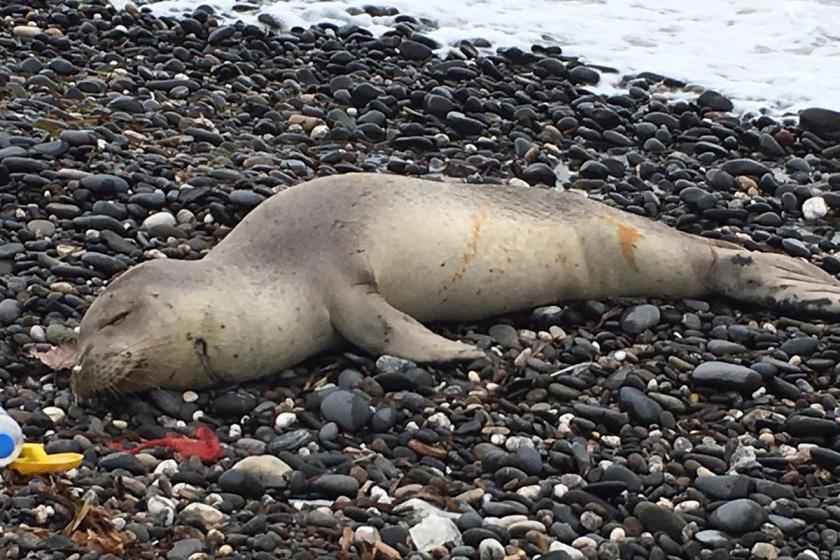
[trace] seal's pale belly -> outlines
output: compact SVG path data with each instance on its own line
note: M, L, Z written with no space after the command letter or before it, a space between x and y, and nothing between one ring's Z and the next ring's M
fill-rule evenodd
M486 217L467 224L450 221L446 225L388 246L374 265L377 286L387 301L399 309L421 320L475 319L509 312L529 306L583 294L587 291L585 279L587 266L576 232L571 229L539 224L522 227L502 218Z
M477 319L562 301L649 293L652 287L659 292L698 295L704 290L700 277L685 273L694 252L707 251L687 236L683 245L672 242L683 233L662 228L672 239L666 240L646 222L644 232L634 225L634 217L618 214L606 206L580 199L577 195L552 193L554 201L568 200L569 205L593 204L593 213L583 213L571 221L565 213L534 212L525 219L520 215L494 211L491 205L438 207L434 199L417 203L402 213L399 222L403 232L412 231L411 235L392 235L385 219L371 226L369 235L388 239L388 243L367 243L377 287L389 303L420 320L464 320Z

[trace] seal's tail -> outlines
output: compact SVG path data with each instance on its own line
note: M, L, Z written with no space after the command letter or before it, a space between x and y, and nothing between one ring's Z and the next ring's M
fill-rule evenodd
M797 316L840 317L840 281L816 266L796 258L779 254L752 252L744 250L718 249L718 258L712 269L710 287L714 292L738 300L753 303Z

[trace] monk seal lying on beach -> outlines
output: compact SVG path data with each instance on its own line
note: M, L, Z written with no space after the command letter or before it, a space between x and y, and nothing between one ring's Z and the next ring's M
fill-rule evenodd
M341 337L372 355L390 354L420 362L443 362L478 358L486 355L474 346L436 336L421 322L476 320L562 301L629 296L683 298L717 294L799 315L840 313L840 282L819 268L787 255L752 252L731 244L695 236L569 192L535 188L449 184L389 175L356 173L316 179L282 191L256 208L201 261L155 260L139 264L117 278L94 302L81 323L79 364L70 381L79 396L126 393L154 387L199 389L217 382L242 382L280 371L332 346Z

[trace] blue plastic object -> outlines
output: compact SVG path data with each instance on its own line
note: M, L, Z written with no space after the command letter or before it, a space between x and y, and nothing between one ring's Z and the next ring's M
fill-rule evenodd
M15 440L10 434L6 433L0 433L0 459L4 459L11 456L15 450Z

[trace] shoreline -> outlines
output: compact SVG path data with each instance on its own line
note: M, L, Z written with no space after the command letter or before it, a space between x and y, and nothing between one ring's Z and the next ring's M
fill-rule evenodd
M29 2L5 8L0 37L0 74L0 289L0 403L47 452L82 452L85 463L73 472L30 483L4 471L0 495L0 557L111 559L118 557L196 560L234 556L253 560L351 558L494 560L502 558L747 557L806 560L830 558L840 540L840 388L840 323L794 319L720 299L667 301L653 298L568 302L473 325L435 325L494 352L499 366L423 368L400 360L359 356L346 347L265 380L195 392L155 391L116 399L77 403L69 391L66 365L27 355L66 346L86 308L108 279L146 258L198 259L254 208L273 193L315 176L364 170L476 183L512 183L524 188L569 188L692 233L807 259L833 274L840 274L840 240L834 231L840 206L840 125L829 115L801 126L732 115L732 101L714 92L667 103L650 94L660 78L639 76L620 94L599 97L588 90L600 73L548 49L534 53L511 48L485 57L464 43L461 59L437 60L430 40L406 18L399 29L377 38L364 30L325 25L271 35L251 25L217 25L213 15L199 9L178 23L93 2ZM160 447L133 455L113 448L175 433L191 437L198 425L207 425L223 444L224 458L206 463Z
M356 24L378 36L393 29L399 16L406 15L422 21L422 32L438 43L436 54L442 57L461 39L486 45L481 54L493 53L494 49L516 47L526 51L535 46L558 46L588 65L608 64L620 70L616 76L604 75L597 92L604 94L620 91L622 77L652 72L671 77L689 87L680 92L672 92L672 99L686 98L705 89L714 89L733 99L738 114L768 115L778 119L795 118L799 111L810 106L840 110L840 85L832 82L815 62L824 58L826 67L832 57L827 49L832 40L820 23L831 19L837 7L801 0L785 9L746 2L733 12L725 1L716 8L721 12L713 17L714 4L702 11L665 3L659 7L617 0L608 5L586 0L572 0L556 5L540 0L524 0L515 12L492 0L482 8L470 1L451 11L435 0L417 5L410 0L395 0L375 8L360 0L343 0L336 2L310 2L306 0L289 0L284 2L236 3L232 0L218 0L209 4L226 8L224 23L230 24L236 21L286 30L326 22L339 26ZM157 14L177 17L178 13L192 9L182 0L167 0L143 5ZM810 33L789 31L772 23L780 17L795 15L803 29L812 29ZM719 28L718 46L707 43L707 38ZM561 14L563 23L547 24ZM785 74L776 73L773 68L788 68ZM117 0L116 5L126 5L129 0ZM659 48L648 37L656 37Z

